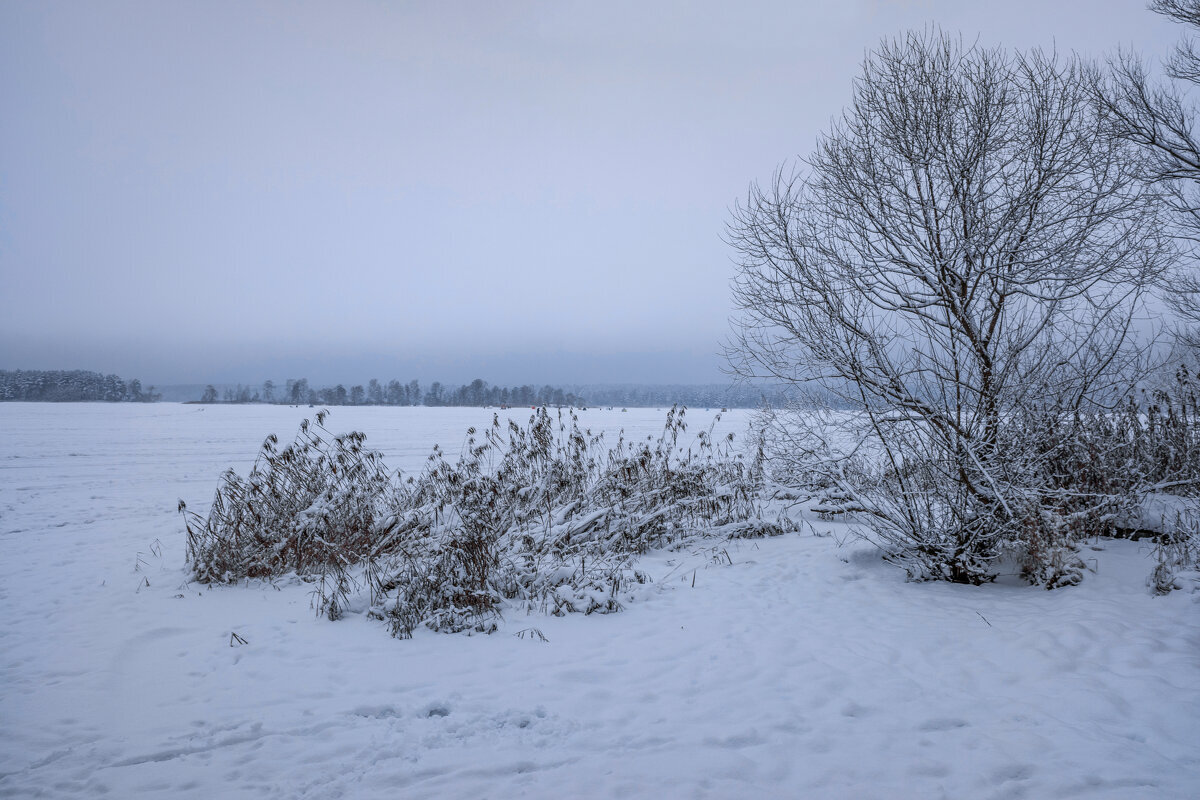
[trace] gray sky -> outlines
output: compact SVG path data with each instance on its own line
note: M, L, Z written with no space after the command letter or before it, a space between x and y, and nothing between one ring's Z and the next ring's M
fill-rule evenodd
M1182 31L1133 0L729 2L64 3L0 2L0 368L87 368L163 383L245 381L306 375L318 383L395 377L456 382L479 376L494 383L719 381L717 350L728 327L731 256L720 239L729 208L752 181L811 148L818 133L845 104L864 52L881 38L933 22L989 44L1050 47L1099 57L1121 45L1163 56Z

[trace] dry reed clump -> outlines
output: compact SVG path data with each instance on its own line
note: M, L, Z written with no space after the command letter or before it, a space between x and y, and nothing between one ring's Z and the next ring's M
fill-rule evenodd
M387 492L393 481L378 453L365 448L365 435L356 432L334 437L323 425L327 412L320 411L314 424L304 420L294 442L280 450L274 433L266 439L246 479L229 470L223 474L207 518L187 513L184 502L179 505L187 520L187 553L194 577L203 582L225 582L244 577L267 577L293 571L303 576L345 559L359 559L369 550Z
M1164 595L1176 590L1200 591L1200 518L1194 508L1176 511L1173 520L1164 520L1166 531L1156 539L1153 552L1155 565L1147 581L1148 586L1156 595Z
M1183 508L1192 508L1200 486L1200 423L1194 379L1185 367L1179 368L1172 383L1144 393L1140 403L1131 394L1123 405L1111 412L1029 415L1030 424L1022 436L1034 444L1032 466L1021 475L1026 485L1039 485L1042 490L1030 498L1021 533L1012 546L1021 558L1022 575L1032 583L1051 589L1080 582L1085 565L1078 555L1078 542L1094 537L1137 534L1142 504L1151 496L1178 495ZM1187 563L1189 532L1196 526L1176 520L1163 520L1155 536L1161 548L1160 563Z
M316 424L303 423L295 443L281 450L270 436L246 480L229 471L223 476L207 518L186 512L189 560L195 580L216 583L293 573L313 582L316 610L336 620L358 592L365 593L370 614L387 621L393 634L407 639L420 624L441 631L490 631L505 604L557 614L616 611L630 588L648 579L636 567L637 556L649 550L676 545L697 535L756 536L782 533L778 524L762 520L754 475L727 440L714 443L710 428L685 450L678 441L686 429L684 408L671 409L658 441L633 444L621 437L613 447L580 428L575 413L553 415L544 408L535 411L527 425L502 425L497 415L483 433L470 428L464 451L454 463L436 446L423 473L403 481L386 470L379 453L366 449L362 433L332 436L324 426L325 412L318 414Z
M1010 569L1030 583L1052 589L1080 583L1087 569L1079 547L1093 537L1152 535L1159 546L1155 591L1176 585L1173 575L1195 569L1197 547L1188 522L1147 519L1146 508L1163 501L1194 512L1200 500L1200 397L1194 376L1182 366L1171 380L1151 390L1133 391L1115 407L1086 411L1067 404L1027 405L1004 416L993 447L978 450L987 457L964 469L944 448L925 447L924 431L906 437L879 420L877 438L845 436L854 449L837 450L845 442L836 438L853 425L868 426L869 418L840 412L802 414L763 412L754 424L770 479L793 489L801 488L818 499L812 510L825 518L852 516L859 532L884 550L886 558L905 569L910 579L983 583ZM878 439L890 435L892 448L904 457L887 459Z

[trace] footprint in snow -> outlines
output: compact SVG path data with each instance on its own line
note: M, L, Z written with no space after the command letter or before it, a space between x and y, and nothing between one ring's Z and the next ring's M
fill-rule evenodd
M854 718L864 716L870 712L868 708L860 705L854 702L850 702L842 708L841 712L842 716Z
M1035 770L1032 765L1024 764L1011 764L998 768L992 772L991 777L994 782L999 783L1028 780L1033 776Z
M354 716L377 719L395 718L401 715L394 706L388 705L380 706L360 706L349 713Z
M932 718L918 725L917 730L928 732L943 731L966 727L970 724L964 720L956 718Z

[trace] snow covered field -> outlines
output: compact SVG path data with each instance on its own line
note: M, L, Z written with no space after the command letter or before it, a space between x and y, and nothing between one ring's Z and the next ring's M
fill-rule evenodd
M203 512L223 468L246 470L268 432L289 440L308 407L0 404L0 797L368 797L1191 798L1200 796L1200 594L1149 595L1149 549L1134 542L1103 542L1085 553L1095 571L1078 587L1049 592L1008 581L982 587L908 583L861 544L847 543L845 526L816 520L802 534L653 556L643 563L656 581L643 599L617 615L555 618L511 613L491 637L418 633L412 641L392 640L381 623L354 616L335 623L314 617L304 583L213 588L187 583L178 497ZM478 409L336 408L328 421L332 430L362 429L393 467L418 470L434 442L456 455L469 425L487 425L493 412ZM581 414L584 425L634 436L658 434L666 410L592 411ZM731 412L718 430L742 431L746 412ZM689 434L712 416L692 410Z

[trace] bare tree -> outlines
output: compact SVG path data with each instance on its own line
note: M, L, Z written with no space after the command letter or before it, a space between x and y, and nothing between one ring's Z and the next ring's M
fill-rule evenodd
M1144 59L1126 50L1110 60L1108 74L1096 70L1091 77L1096 99L1108 118L1110 132L1144 149L1146 154L1144 178L1157 184L1171 200L1179 215L1178 236L1193 248L1200 243L1200 143L1195 130L1196 108L1187 95L1188 87L1200 85L1200 51L1193 36L1200 30L1200 0L1152 0L1149 9L1186 26L1190 35L1178 44L1164 66L1170 83L1155 82ZM1175 277L1164 296L1185 327L1179 331L1180 338L1193 349L1200 346L1200 274L1193 268Z
M800 169L781 169L767 186L755 185L735 211L727 236L740 256L734 294L741 316L728 352L735 370L744 375L818 384L852 412L776 427L833 486L872 513L871 532L917 577L976 582L987 578L1001 545L1048 525L1033 446L1016 432L1025 413L1069 415L1112 396L1115 381L1138 359L1130 330L1147 287L1173 260L1173 248L1163 229L1157 192L1140 180L1140 150L1122 139L1097 135L1101 123L1078 61L1035 52L1025 56L972 46L937 31L886 41L867 58L850 104Z

